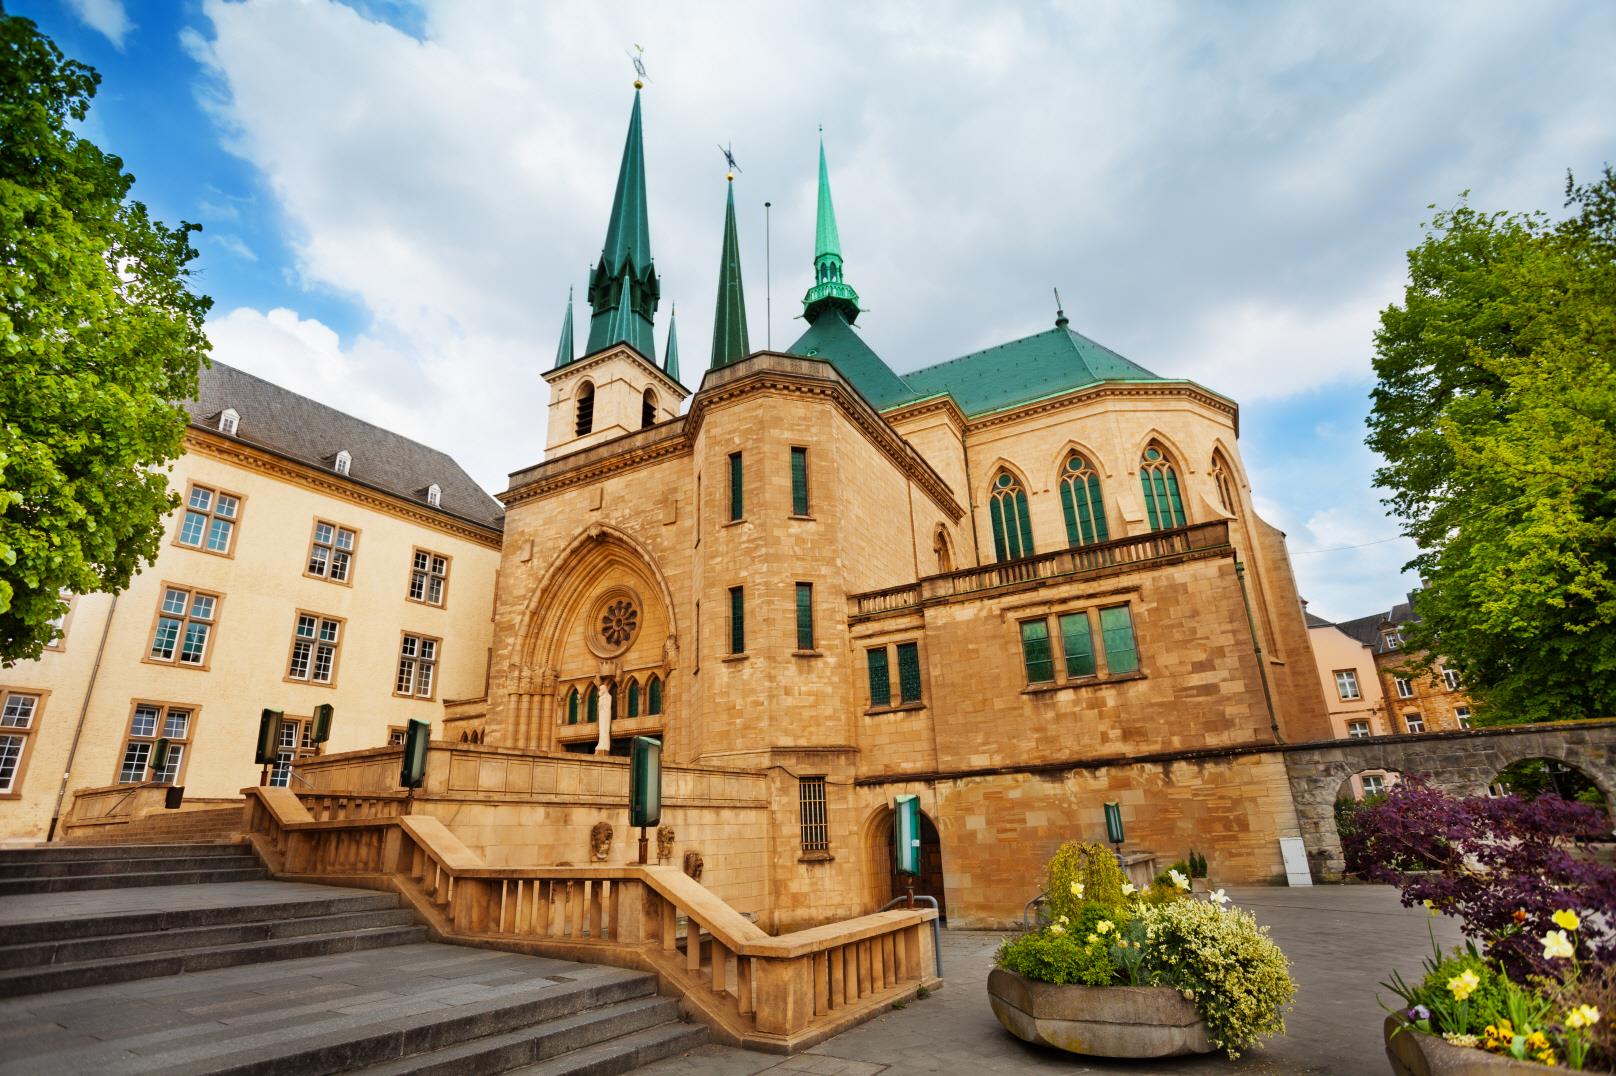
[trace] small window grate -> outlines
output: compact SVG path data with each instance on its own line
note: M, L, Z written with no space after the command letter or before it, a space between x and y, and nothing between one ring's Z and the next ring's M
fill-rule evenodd
M827 851L829 847L826 794L826 780L824 776L802 777L799 784L801 841L803 851Z

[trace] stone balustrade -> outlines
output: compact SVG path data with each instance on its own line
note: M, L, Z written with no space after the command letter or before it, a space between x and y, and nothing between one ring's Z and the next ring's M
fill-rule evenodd
M773 937L673 866L603 865L584 867L489 867L435 817L394 813L317 819L305 802L324 810L332 795L300 796L284 789L247 788L247 834L276 876L392 888L408 898L446 940L654 971L665 992L680 995L721 1041L779 1052L802 1050L913 995L922 987L940 987L929 922L937 913L930 909L888 911ZM346 798L361 811L381 807L373 793Z

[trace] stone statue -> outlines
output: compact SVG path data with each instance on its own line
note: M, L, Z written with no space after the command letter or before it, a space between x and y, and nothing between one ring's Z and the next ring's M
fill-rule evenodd
M591 831L590 837L591 859L597 862L605 861L609 857L613 834L613 828L607 821L596 822Z
M676 637L670 634L664 642L664 668L668 671L674 670L678 667L679 647Z
M668 860L672 858L675 835L673 827L664 823L657 828L657 857L659 862Z
M704 867L703 856L697 851L691 850L685 853L683 864L683 871L694 880L700 882Z

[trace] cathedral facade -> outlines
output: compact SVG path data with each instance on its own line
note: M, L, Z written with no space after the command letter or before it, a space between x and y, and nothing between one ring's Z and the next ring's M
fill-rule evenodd
M859 295L847 281L822 147L814 277L803 303L808 330L784 352L750 350L731 192L709 363L693 395L682 385L672 323L658 359L653 331L660 290L650 249L637 91L604 250L587 289L591 312L584 354L575 355L570 308L553 370L545 459L510 476L487 702L449 714L448 737L551 758L623 755L634 735L658 736L675 788L715 787L741 773L767 798L767 810L703 815L706 882L781 929L870 912L895 895L890 813L895 795L917 794L923 811L921 892L936 896L959 925L1009 922L1039 889L1038 868L1061 839L1104 839L1103 804L1121 805L1126 847L1175 860L1193 848L1207 857L1216 883L1266 881L1283 871L1278 839L1299 832L1277 743L1329 737L1331 729L1282 535L1256 515L1239 449L1237 404L1191 381L1162 378L1073 330L1066 318L1020 339L900 375L858 333Z

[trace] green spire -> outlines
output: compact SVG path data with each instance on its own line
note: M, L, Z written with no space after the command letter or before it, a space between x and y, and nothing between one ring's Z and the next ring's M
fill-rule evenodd
M569 296L554 365L554 369L559 369L573 361L574 357L573 314L573 290L569 288Z
M653 320L659 297L659 283L655 273L650 246L641 119L640 92L636 91L604 247L589 286L588 297L592 313L586 353L594 353L617 343L626 343L654 362Z
M815 283L804 296L804 316L811 324L828 309L839 309L849 324L854 322L860 310L857 292L843 281L843 264L823 142L821 138L819 161L818 209L816 230Z
M728 193L710 367L715 369L744 359L749 353L749 349L733 195L733 181L731 177Z
M680 381L676 332L676 306L670 310L670 317L663 369L666 374L676 382Z

